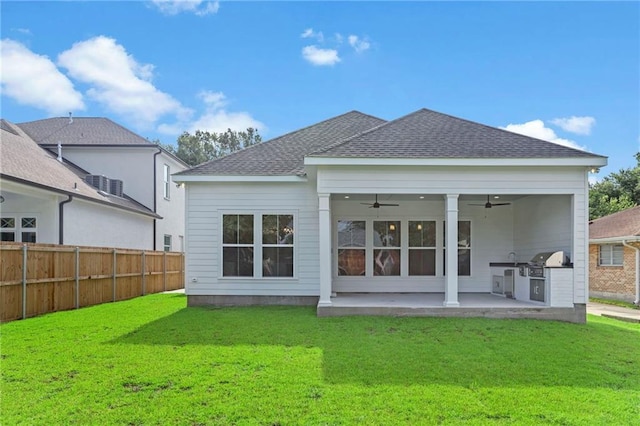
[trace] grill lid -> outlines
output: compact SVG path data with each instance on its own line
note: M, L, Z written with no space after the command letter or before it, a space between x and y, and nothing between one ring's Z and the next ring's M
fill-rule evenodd
M569 264L569 260L568 256L566 256L564 251L558 251L554 252L542 252L537 254L533 257L529 263L534 266L545 267L558 267L563 266Z

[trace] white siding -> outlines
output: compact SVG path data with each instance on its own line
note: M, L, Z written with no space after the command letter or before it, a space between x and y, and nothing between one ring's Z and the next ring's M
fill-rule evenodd
M64 204L64 245L77 245L126 248L151 250L153 246L153 218L127 212L123 210L75 199L71 203Z
M442 194L450 193L471 194L499 194L518 193L541 194L567 194L584 188L583 168L523 167L406 167L399 168L387 167L374 168L334 166L318 168L318 192L345 193Z
M311 295L315 296L319 295L318 208L317 193L313 184L287 183L248 183L244 184L230 183L188 183L187 188L187 222L186 239L187 249L186 292L191 295ZM294 278L222 278L220 268L221 226L220 221L222 213L238 213L257 214L263 212L293 213L296 217L295 242L294 250L295 266Z
M549 305L553 307L573 307L574 302L573 297L574 291L573 287L574 277L574 270L569 268L549 268L545 270L548 275L547 282L547 288L549 300Z

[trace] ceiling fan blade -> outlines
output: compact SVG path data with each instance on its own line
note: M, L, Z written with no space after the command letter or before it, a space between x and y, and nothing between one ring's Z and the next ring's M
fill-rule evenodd
M492 206L502 206L509 205L512 203L492 203Z
M371 206L374 204L370 203L360 203L362 205L366 205Z
M467 204L470 206L485 206L485 204Z
M379 206L399 206L399 204L391 204L383 203L379 203Z

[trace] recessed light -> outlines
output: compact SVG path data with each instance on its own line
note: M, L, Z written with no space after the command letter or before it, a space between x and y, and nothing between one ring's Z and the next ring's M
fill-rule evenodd
M349 199L350 197L347 195L344 196L345 199Z
M419 199L423 199L426 197L422 196L419 196Z
M497 195L496 194L493 198L495 199L499 199L500 197Z

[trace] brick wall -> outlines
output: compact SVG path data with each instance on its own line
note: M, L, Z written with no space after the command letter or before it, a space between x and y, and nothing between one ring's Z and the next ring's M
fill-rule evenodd
M599 252L599 245L595 244L589 244L589 292L590 296L620 300L633 302L635 298L635 281L636 277L635 266L635 261L636 251L628 247L623 248L624 258L622 266L598 266ZM633 243L631 244L640 247L640 243Z

